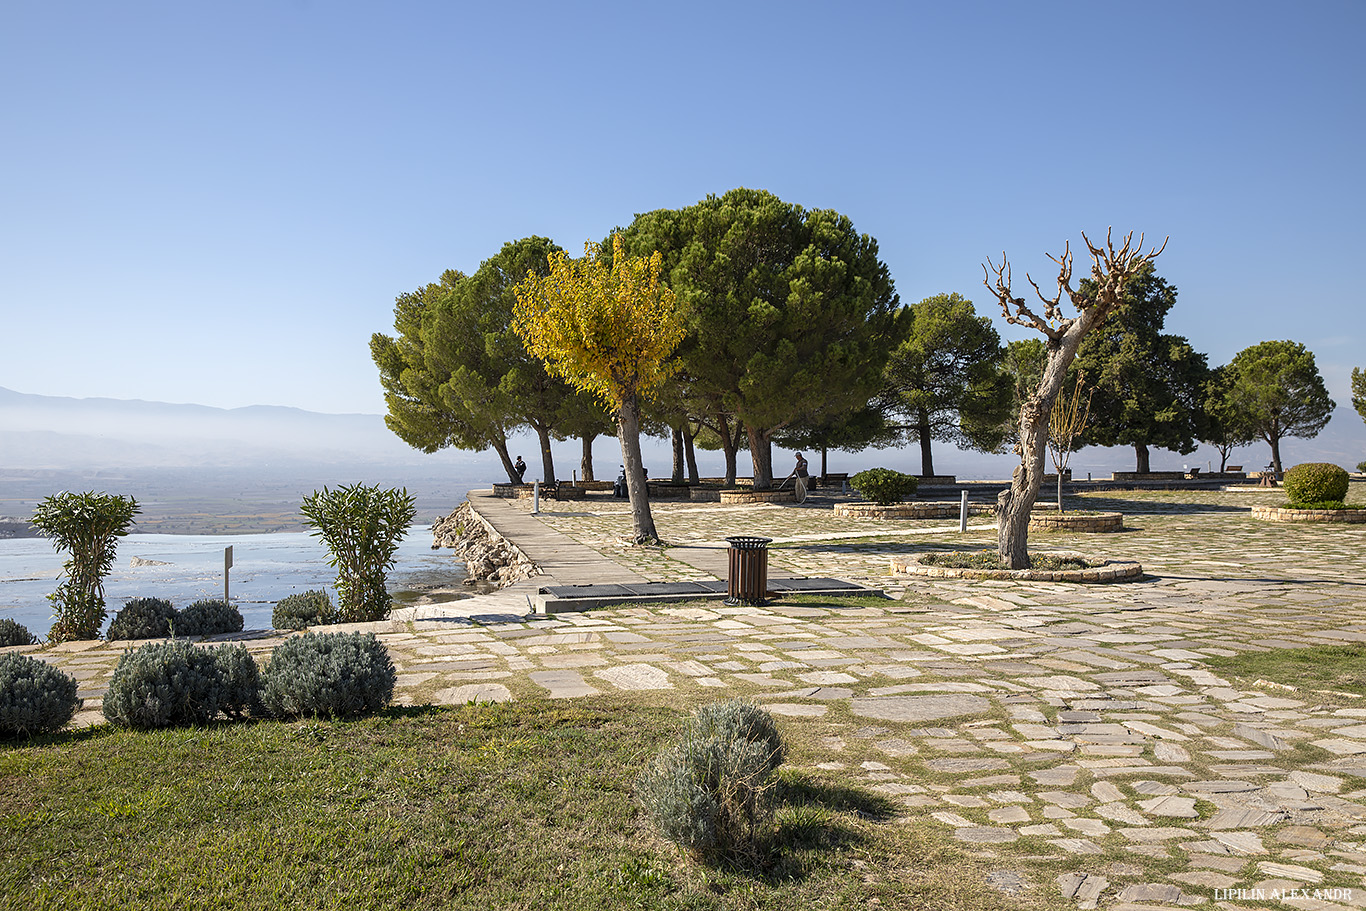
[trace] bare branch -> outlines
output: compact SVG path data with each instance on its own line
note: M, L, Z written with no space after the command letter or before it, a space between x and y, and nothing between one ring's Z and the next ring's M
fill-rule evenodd
M983 265L984 273L984 284L993 294L1002 308L1003 316L1010 323L1034 329L1055 340L1061 334L1060 330L1051 325L1048 319L1040 317L1029 308L1024 299L1015 297L1011 288L1011 273L1009 265L1003 253L1001 266L997 267L990 259ZM1051 305L1045 314L1055 311L1055 306ZM996 277L993 284L992 274Z

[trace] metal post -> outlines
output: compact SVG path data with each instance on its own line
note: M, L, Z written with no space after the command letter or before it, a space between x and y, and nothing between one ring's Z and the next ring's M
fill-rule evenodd
M230 570L233 565L233 546L229 545L224 549L224 603L229 605L229 582Z
M960 514L960 533L964 533L967 531L968 513L968 491L961 491Z
M532 515L539 515L539 480L533 482L533 504Z

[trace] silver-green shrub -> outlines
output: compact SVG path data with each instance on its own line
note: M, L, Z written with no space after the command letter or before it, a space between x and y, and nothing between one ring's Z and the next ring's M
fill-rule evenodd
M203 649L181 638L163 643L151 643L124 653L115 669L103 706L105 717L117 726L146 729L185 724L205 724L221 713L239 718L255 704L256 696L247 662L256 667L245 647L229 645Z
M373 634L353 633L304 634L287 640L275 649L262 677L261 700L266 711L277 717L322 716L334 718L349 718L382 710L391 699L397 676L395 668L385 648Z
M312 625L333 623L336 619L336 612L327 593L321 590L311 590L287 596L276 604L272 616L272 626L276 629L300 630Z
M243 631L244 619L239 610L221 600L199 600L181 610L174 620L174 631L177 636L209 636Z
M771 792L774 774L784 755L783 744L771 717L762 709L733 699L726 703L705 707L695 712L682 741L662 750L641 775L636 784L636 799L664 836L707 862L753 859L758 853L761 839L772 820Z
M32 645L38 643L37 637L30 633L25 626L10 618L0 618L0 647Z
M30 736L57 731L68 723L82 702L77 696L77 683L72 677L41 661L18 653L0 654L0 737Z
M109 641L140 639L165 638L171 636L171 625L174 620L178 626L177 613L170 602L161 598L150 597L130 599L118 612L110 624L106 637Z

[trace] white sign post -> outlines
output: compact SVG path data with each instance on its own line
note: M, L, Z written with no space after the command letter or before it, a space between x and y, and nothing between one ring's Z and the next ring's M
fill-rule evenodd
M229 580L230 570L233 565L233 546L225 546L224 555L224 601L225 605L230 603L229 598Z

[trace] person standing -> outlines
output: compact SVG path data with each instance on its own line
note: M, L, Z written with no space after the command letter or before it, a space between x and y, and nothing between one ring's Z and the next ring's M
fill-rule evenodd
M519 454L513 466L518 478L518 483L524 483L524 476L527 469L527 466L523 459Z

